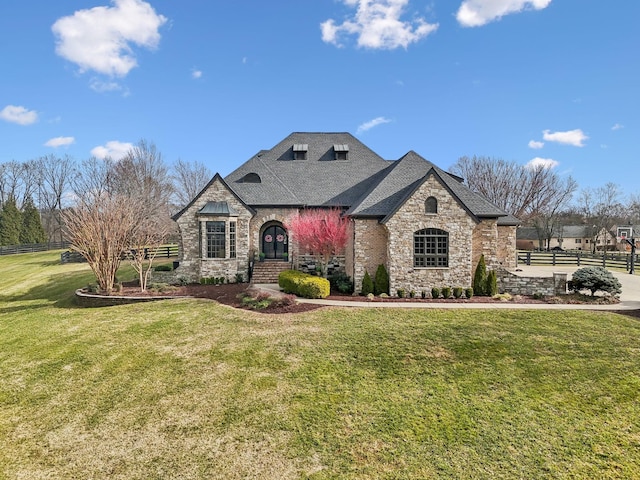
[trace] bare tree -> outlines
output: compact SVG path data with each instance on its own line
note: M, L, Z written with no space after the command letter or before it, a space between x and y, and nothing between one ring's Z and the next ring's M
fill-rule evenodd
M469 187L474 191L482 195L497 206L520 219L525 221L540 215L543 209L548 209L548 205L562 205L566 203L577 187L576 182L570 177L563 179L550 168L543 166L532 167L490 157L461 157L451 168L452 173L462 176ZM551 210L557 211L557 208Z
M133 268L137 272L141 291L146 291L149 277L152 270L153 262L157 255L158 251L158 247L164 243L168 234L168 227L166 222L158 221L158 217L152 217L144 220L136 225L131 234L128 258Z
M197 161L189 162L178 159L173 168L174 171L173 176L175 196L175 203L181 208L187 205L206 185L213 176L212 172L203 164Z
M70 156L58 157L54 155L49 155L40 158L37 163L37 167L39 172L39 199L40 207L44 212L44 226L50 240L63 240L61 213L64 206L63 202L65 197L69 192L75 172L75 162Z
M610 232L613 228L624 216L625 210L619 200L620 192L618 185L610 182L603 186L594 189L588 187L581 190L579 196L578 201L586 222L591 226L592 246L594 253L598 241L602 239L606 249L605 239L601 238L603 232Z

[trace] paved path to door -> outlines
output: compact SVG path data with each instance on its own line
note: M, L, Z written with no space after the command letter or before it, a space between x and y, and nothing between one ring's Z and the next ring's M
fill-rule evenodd
M613 275L621 282L622 287L621 302L613 305L565 304L520 304L508 302L502 303L441 303L419 302L381 302L328 300L324 299L297 299L298 302L330 306L351 307L429 309L522 309L557 310L640 310L640 276L622 272L612 271ZM554 272L564 272L568 274L568 280L579 267L563 266L525 266L518 267L513 273L523 276L540 276L551 277ZM255 287L275 295L282 294L277 284L256 284Z

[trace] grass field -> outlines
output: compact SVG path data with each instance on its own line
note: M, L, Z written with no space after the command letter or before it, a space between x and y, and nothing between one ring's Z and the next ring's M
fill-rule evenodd
M419 311L368 309L323 309L303 314L274 316L234 310L205 300L182 300L97 309L77 309L72 303L72 291L93 279L86 265L58 265L58 254L49 252L0 258L0 479L263 479L586 478L640 478L640 322L613 313L569 311Z

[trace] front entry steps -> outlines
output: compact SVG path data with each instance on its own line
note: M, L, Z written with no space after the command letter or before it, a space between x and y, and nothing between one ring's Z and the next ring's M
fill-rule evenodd
M280 260L266 260L254 263L253 273L251 282L255 284L271 284L278 283L278 276L282 271L291 269L291 263Z

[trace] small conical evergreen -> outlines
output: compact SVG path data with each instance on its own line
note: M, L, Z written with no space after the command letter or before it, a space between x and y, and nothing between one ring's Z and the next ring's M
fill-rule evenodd
M369 293L373 293L374 289L374 285L372 280L368 272L366 270L365 273L362 283L362 295L368 295Z
M481 255L480 259L476 268L473 281L473 291L474 295L479 296L485 295L486 279L487 274L486 271L486 265L484 255Z
M384 265L380 264L377 268L375 276L374 285L374 294L377 295L384 293L389 294L389 276L387 271Z
M25 244L43 243L47 241L47 235L42 225L39 213L32 199L28 198L23 208L22 217L22 226L20 234L20 243Z
M495 270L490 270L487 275L486 280L485 290L485 294L489 296L493 296L497 295L498 291L497 284L497 276Z
M16 245L20 243L20 234L22 227L21 213L16 206L16 201L14 197L9 197L0 211L0 245L4 246L11 245Z

